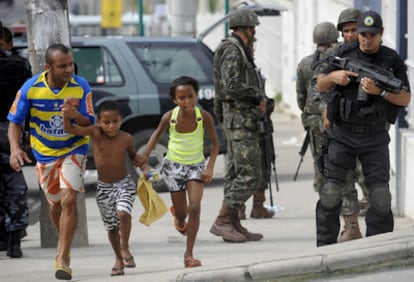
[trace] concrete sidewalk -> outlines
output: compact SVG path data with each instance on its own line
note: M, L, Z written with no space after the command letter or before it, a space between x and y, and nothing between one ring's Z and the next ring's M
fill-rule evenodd
M273 117L275 126L275 141L277 157L277 168L280 191L276 193L274 180L272 184L274 205L285 208L272 219L257 220L248 218L241 223L251 231L263 233L264 239L258 242L228 243L208 232L216 217L222 201L222 184L224 173L224 160L220 157L217 162L215 181L206 187L202 203L202 211L200 228L193 255L202 261L203 267L184 269L183 256L185 245L185 238L174 229L172 215L167 214L148 228L137 221L143 210L138 198L133 213L133 228L130 240L130 247L136 261L137 268L125 269L125 276L115 277L109 275L115 259L98 212L93 193L89 193L86 199L89 246L72 248L73 281L238 281L255 280L334 270L412 256L414 255L414 233L412 222L406 218L395 217L395 232L320 248L316 248L314 213L317 196L312 187L312 162L309 151L306 155L297 182L291 181L299 160L298 152L304 135L299 120L283 112L276 112ZM0 281L55 281L53 265L56 250L40 248L40 231L38 222L29 226L28 235L22 242L24 257L20 259L9 259L4 252L0 253ZM160 194L169 207L171 202L168 193ZM26 179L34 179L30 168L25 168ZM365 231L364 218L360 218L362 231ZM247 216L250 212L251 200L247 204Z

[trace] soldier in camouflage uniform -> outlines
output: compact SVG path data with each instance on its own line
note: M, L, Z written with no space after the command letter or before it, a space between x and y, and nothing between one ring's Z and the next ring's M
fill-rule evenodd
M257 190L257 185L262 180L263 176L261 161L262 160L259 135L257 124L266 113L266 100L261 76L256 67L253 60L253 47L255 28L259 23L257 16L252 10L238 10L231 15L229 25L233 32L231 36L223 40L215 51L214 62L215 106L215 112L223 126L228 143L228 169L224 181L224 199L218 215L210 230L212 234L220 236L226 241L234 242L255 241L262 239L262 234L250 232L240 224L238 211L243 205Z
M25 80L31 76L31 69L28 61L11 52L12 44L12 35L10 30L2 27L0 22L0 95L3 99L0 106L0 251L7 251L7 255L11 258L21 258L23 254L20 245L20 238L22 233L28 225L27 187L22 170L18 172L11 168L9 162L10 153L7 132L8 126L7 115L10 107L13 102L18 90ZM12 70L6 66L14 65Z
M310 148L314 161L314 180L313 185L315 192L319 192L324 183L325 179L320 170L318 162L323 154L322 147L326 142L326 133L323 124L322 114L326 106L325 95L318 92L315 86L312 86L311 83L314 73L311 67L311 64L313 60L314 53L303 58L299 63L297 67L297 79L296 83L297 101L298 106L302 112L302 124L305 130L309 132L310 140ZM321 51L325 51L333 46L337 41L339 34L334 25L329 22L323 22L315 25L313 32L313 40L317 45L317 49Z

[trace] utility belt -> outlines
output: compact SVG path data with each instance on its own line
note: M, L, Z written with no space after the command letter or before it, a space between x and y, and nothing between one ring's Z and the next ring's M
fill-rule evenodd
M337 120L336 122L335 120L335 125L341 129L347 131L351 133L359 133L363 134L368 133L373 133L382 131L386 129L385 124L357 124L348 122L341 120Z
M247 105L235 105L237 104L233 101L224 101L223 104L223 108L228 112L244 113L251 110L252 108L251 106Z

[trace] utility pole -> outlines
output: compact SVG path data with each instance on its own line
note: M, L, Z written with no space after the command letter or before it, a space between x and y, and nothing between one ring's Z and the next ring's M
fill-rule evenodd
M32 67L33 75L44 71L45 57L46 51L49 45L56 43L61 43L70 46L70 35L67 0L25 0L28 47L29 53L29 59ZM39 191L41 200L40 223L41 247L46 248L56 247L58 239L57 232L55 228L50 221L49 214L49 206L43 191ZM78 224L72 246L87 246L88 242L87 221L86 216L85 193L78 193L77 205L78 209Z
M170 0L169 3L169 10L171 18L171 36L196 36L196 9L197 5L196 0Z

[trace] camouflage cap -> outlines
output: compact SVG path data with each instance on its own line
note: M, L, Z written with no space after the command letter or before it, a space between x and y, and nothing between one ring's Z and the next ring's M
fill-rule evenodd
M256 14L254 11L246 9L239 9L241 10L237 10L230 16L229 23L229 27L232 29L236 27L253 27L259 25L260 23Z

